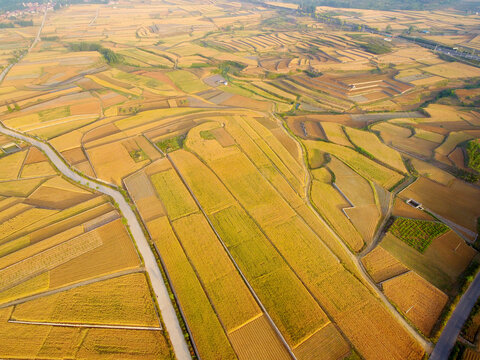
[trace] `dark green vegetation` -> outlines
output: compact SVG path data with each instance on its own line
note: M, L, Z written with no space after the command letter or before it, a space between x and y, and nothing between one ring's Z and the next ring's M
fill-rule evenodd
M143 150L133 150L135 151L131 151L129 154L134 161L136 162L140 162L144 160L148 159L147 155L145 154Z
M468 167L479 172L480 172L480 141L477 139L468 142L467 147L466 145L467 161Z
M458 360L462 359L463 355L464 351L465 353L466 346L458 341L457 341L449 356L448 360Z
M122 62L123 56L116 53L110 49L108 49L97 43L85 42L78 43L73 43L69 45L70 50L75 52L88 51L96 51L100 53L104 58L108 64L116 64Z
M373 54L383 54L388 53L392 51L392 48L390 44L386 41L382 39L371 37L362 37L361 40L358 44L362 49Z
M432 240L445 233L449 230L448 226L440 222L403 218L399 217L394 221L389 230L392 234L420 252L423 253L430 244Z
M183 143L185 138L185 135L181 135L160 141L155 144L164 152L169 152L177 150L183 147Z
M204 131L200 131L200 135L203 139L208 140L215 140L215 136L210 131L206 130Z

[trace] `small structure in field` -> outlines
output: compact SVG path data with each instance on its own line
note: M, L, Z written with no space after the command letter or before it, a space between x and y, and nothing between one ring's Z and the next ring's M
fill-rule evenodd
M412 199L409 199L405 202L415 208L420 209L418 210L423 210L422 204Z

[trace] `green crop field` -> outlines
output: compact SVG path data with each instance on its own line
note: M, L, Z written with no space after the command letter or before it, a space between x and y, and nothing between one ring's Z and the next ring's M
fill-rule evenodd
M439 222L414 219L400 218L396 218L389 230L392 234L402 240L415 249L422 253L425 251L430 244L432 240L445 233L449 230L448 226Z

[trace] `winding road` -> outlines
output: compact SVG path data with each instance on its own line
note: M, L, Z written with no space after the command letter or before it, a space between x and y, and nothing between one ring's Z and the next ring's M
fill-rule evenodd
M151 281L152 287L157 299L162 317L169 335L177 359L182 360L191 359L190 353L177 317L155 257L146 238L134 212L121 193L95 179L86 178L73 171L48 144L8 129L0 124L0 133L10 136L29 143L41 149L62 174L76 182L107 195L112 197L118 205L121 212L125 218L130 229L132 236L136 242L137 248L143 258L145 269L149 276Z

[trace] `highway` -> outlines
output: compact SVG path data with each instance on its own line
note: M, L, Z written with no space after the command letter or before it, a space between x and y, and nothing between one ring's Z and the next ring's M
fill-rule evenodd
M86 178L73 171L50 146L40 141L6 128L0 124L0 133L25 141L41 149L62 174L76 182L107 195L111 196L118 205L121 212L126 219L127 224L136 243L138 250L143 258L145 269L148 274L159 305L160 311L174 349L175 354L178 360L184 360L191 359L190 353L177 317L155 257L146 238L134 212L121 193L95 179Z
M447 359L454 345L463 325L480 295L480 273L478 273L474 280L461 298L446 325L429 359L432 360L443 360Z

